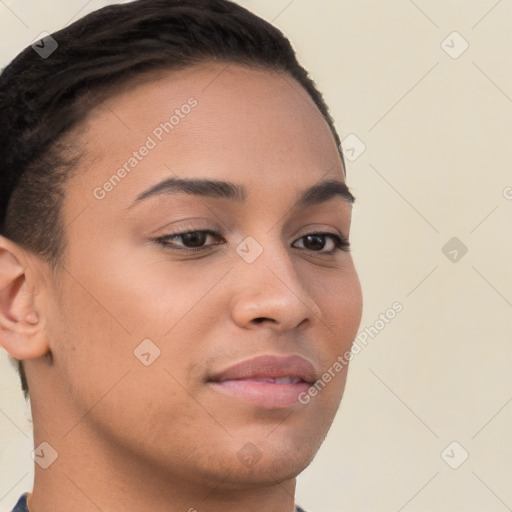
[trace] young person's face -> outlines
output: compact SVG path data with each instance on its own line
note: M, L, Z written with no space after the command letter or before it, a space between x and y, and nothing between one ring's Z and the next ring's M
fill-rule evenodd
M35 367L39 385L34 384L33 399L46 412L44 432L54 432L60 459L70 457L90 443L127 463L132 456L138 469L160 467L186 481L223 481L223 487L247 486L247 482L272 483L296 476L312 459L331 425L343 392L347 371L336 374L307 405L297 399L308 387L307 383L255 382L264 377L300 377L307 382L321 377L350 347L359 326L362 304L360 286L350 252L335 248L335 237L304 238L318 232L349 238L352 204L339 194L304 207L293 207L302 191L331 179L344 184L344 173L336 145L327 124L305 91L291 77L233 66L210 65L160 75L107 100L91 114L79 132L79 142L85 144L86 157L66 184L62 213L68 241L60 283L46 303L46 322L53 363L44 370ZM149 189L170 178L228 181L245 190L245 199L199 195L164 188L137 201ZM291 359L249 364L249 369L225 373L233 365L261 356L298 356L310 364ZM169 133L158 129L177 109L179 121ZM126 174L112 186L104 185L126 163ZM176 233L205 230L217 233L180 238ZM206 247L201 251L186 253L181 247Z

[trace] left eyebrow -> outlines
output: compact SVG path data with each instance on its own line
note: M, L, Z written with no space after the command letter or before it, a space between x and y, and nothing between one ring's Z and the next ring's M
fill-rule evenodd
M168 178L141 193L129 208L149 197L165 194L172 194L181 193L192 195L227 199L244 203L247 198L247 191L246 186L227 181L204 179ZM327 180L316 184L304 190L299 193L293 208L305 208L326 202L334 198L338 198L350 204L355 203L355 198L345 183L337 180Z
M345 183L337 180L326 180L310 187L301 192L296 201L294 208L300 209L320 204L328 201L334 198L338 198L352 205L355 201L355 198Z

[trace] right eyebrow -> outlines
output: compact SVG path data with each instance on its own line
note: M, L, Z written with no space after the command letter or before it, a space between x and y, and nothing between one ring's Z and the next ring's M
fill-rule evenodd
M246 198L246 188L242 185L225 181L201 179L168 178L144 191L137 197L131 207L145 199L156 195L182 193L193 195L230 199L244 202Z

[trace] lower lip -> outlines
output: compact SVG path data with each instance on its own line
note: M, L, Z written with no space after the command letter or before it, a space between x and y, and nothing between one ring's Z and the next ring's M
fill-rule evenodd
M210 383L215 389L235 398L250 402L263 408L272 409L288 408L300 403L298 398L300 394L308 391L310 384L303 382L286 384L239 379L241 380L228 380L220 382L212 382Z

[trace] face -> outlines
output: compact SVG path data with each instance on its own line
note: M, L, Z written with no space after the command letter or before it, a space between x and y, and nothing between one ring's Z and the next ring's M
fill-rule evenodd
M93 439L116 457L133 457L141 467L162 469L189 481L209 483L222 480L224 489L292 479L311 461L328 431L342 396L347 369L335 374L310 401L298 398L349 349L359 326L362 304L360 286L350 252L339 242L349 237L352 206L344 185L344 175L339 153L328 126L304 90L292 78L275 73L211 64L171 73L162 73L124 90L95 109L80 129L79 140L86 150L84 159L67 183L62 213L68 240L61 280L46 305L49 346L53 356L50 378L55 388L51 402L63 454ZM328 181L332 183L301 198L306 190Z

